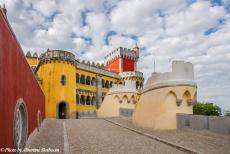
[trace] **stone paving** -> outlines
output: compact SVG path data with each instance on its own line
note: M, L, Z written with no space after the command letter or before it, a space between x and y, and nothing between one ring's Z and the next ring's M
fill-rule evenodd
M26 148L43 150L42 149L42 148L49 149L49 148L54 149L59 149L59 153L64 153L64 148L63 127L63 123L62 125L63 120L50 119L46 119L48 120L45 120L41 130L30 138L27 143ZM50 152L41 152L44 154L50 154ZM31 152L26 152L26 154L27 154ZM33 152L33 154L35 153L37 152Z
M32 137L26 147L29 148L42 148L40 147L49 148L60 148L60 153L64 153L64 151L68 151L72 154L84 153L88 154L95 153L105 154L114 153L125 153L129 154L137 153L166 154L164 153L173 154L181 154L185 152L179 150L159 142L123 128L106 121L102 119L83 119L57 120L47 119L41 131ZM65 122L67 137L68 146L69 150L64 150L64 139L63 122Z
M193 149L198 152L204 154L230 154L230 135L224 135L215 133L205 130L194 130L190 129L176 130L160 131L144 129L133 125L131 118L124 117L120 117L118 118L109 118L108 120L118 123L127 127L129 127L151 135L155 136L184 147L188 147L189 149Z
M45 120L42 130L38 133L31 137L26 147L29 148L60 148L60 153L67 154L67 153L74 154L83 153L87 154L96 153L104 154L115 153L125 153L131 154L135 153L168 154L174 154L187 153L169 145L165 144L132 131L114 124L103 119L99 119L93 118L89 119L75 119L61 120L49 119ZM109 120L134 129L168 140L176 144L190 148L191 148L200 153L221 153L225 154L230 153L230 136L225 136L207 132L199 131L186 130L178 131L155 131L144 129L139 128L134 126L131 122L129 118L111 118L107 120Z

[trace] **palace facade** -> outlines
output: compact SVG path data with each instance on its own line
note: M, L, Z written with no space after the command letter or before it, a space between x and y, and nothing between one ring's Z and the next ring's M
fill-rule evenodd
M78 118L78 113L82 111L92 113L96 113L95 111L99 108L108 90L115 84L124 84L126 80L131 80L136 82L136 90L140 91L143 87L144 80L142 72L137 71L137 62L139 58L139 49L137 46L131 49L120 47L105 56L105 63L101 64L93 62L88 62L84 60L81 61L77 59L73 53L61 50L53 50L47 49L47 51L39 56L35 52L32 56L29 51L26 55L27 60L35 74L46 97L46 117L51 118Z

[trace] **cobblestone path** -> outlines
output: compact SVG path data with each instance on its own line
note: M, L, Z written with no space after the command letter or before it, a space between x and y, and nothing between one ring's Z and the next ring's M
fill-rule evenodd
M106 154L115 153L126 154L141 153L162 154L177 154L186 153L182 151L165 144L152 139L121 127L109 122L102 119L81 119L59 120L47 119L44 124L42 130L38 133L31 137L26 147L31 149L32 148L54 148L52 149L60 148L60 153L67 154L67 153L74 154L83 153L88 154L95 153ZM51 153L50 151L45 153Z
M108 120L113 122L118 123L124 126L135 129L141 132L147 133L153 136L163 139L180 146L187 147L200 153L205 154L230 154L230 135L226 135L214 133L211 132L206 130L195 130L189 129L179 130L175 130L161 131L151 130L140 128L136 126L134 126L130 118L122 117L118 117L120 118L108 118Z

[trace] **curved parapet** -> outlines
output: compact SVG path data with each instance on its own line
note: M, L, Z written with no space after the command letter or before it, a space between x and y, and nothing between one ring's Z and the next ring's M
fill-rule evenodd
M193 114L193 104L196 103L197 92L197 87L195 81L194 83L193 67L191 63L187 63L182 61L173 61L173 67L172 72L162 73L153 73L151 77L148 80L144 88L139 101L135 109L133 116L133 123L137 125L142 127L146 127L154 129L176 129L176 114L179 113Z
M47 49L47 51L43 54L40 56L40 60L42 63L53 60L65 61L73 63L75 62L75 55L72 53L67 51L59 50L53 50Z
M145 86L143 90L144 92L146 91L153 90L158 88L170 86L187 85L196 87L196 82L195 84L194 77L193 64L189 62L179 61L173 61L172 66L172 72L158 73L154 72L152 73L150 78L147 81Z
M102 102L101 106L98 111L97 114L98 117L118 117L120 114L120 109L134 110L134 108L138 98L138 96L135 89L135 82L131 81L126 81L125 85L116 85L114 84L110 89L108 93L105 97L104 101Z

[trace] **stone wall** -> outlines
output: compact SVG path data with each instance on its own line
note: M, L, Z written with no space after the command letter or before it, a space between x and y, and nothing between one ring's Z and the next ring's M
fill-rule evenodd
M209 119L209 130L214 132L219 133L230 134L230 118L228 117L224 117L210 116Z
M120 108L119 111L120 116L131 117L133 113L133 109L124 108Z
M177 128L179 129L186 128L190 128L198 130L206 129L213 132L224 134L230 134L230 119L229 117L213 116L194 115L189 114L177 114Z
M176 115L177 121L177 127L178 129L189 128L190 124L190 114L187 114L179 113Z
M207 116L197 115L190 115L189 118L190 128L199 130L203 129L207 129L209 127L208 124L208 118Z
M78 118L91 117L96 117L96 110L86 110L84 111L79 111L76 118L77 118L80 119Z

